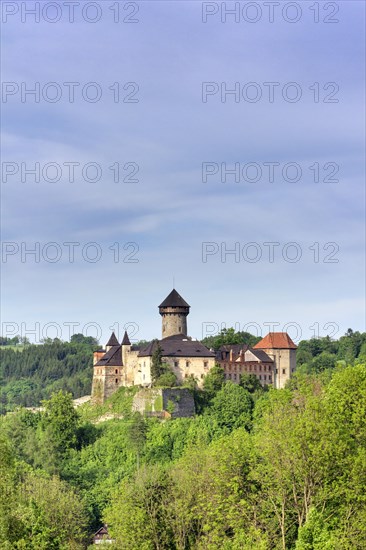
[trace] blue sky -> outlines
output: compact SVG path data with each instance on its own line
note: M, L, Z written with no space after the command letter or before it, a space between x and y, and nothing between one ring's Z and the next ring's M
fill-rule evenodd
M30 94L22 101L20 90L2 97L2 236L3 242L2 314L3 334L22 333L37 341L42 336L69 338L69 323L79 323L74 331L97 335L105 342L112 326L121 334L126 323L131 323L134 339L160 336L160 319L157 307L174 285L192 307L188 323L190 336L200 338L222 326L248 328L250 322L264 335L272 324L275 330L287 329L294 338L331 334L338 338L349 328L365 330L364 289L365 268L364 77L364 2L319 3L320 22L314 23L313 2L298 2L302 13L297 23L286 22L282 14L287 3L282 1L271 24L263 1L254 3L263 14L256 24L230 16L222 23L220 11L202 22L202 1L120 2L122 18L138 5L137 23L113 23L112 1L95 2L102 16L96 24L83 20L80 6L75 8L75 22L70 23L64 2L58 2L61 18L55 24L23 13L21 4L30 10L36 2L7 2L7 12L19 11L2 19L2 77L7 91L38 86L47 95L61 89L60 101L53 103L40 96L38 104ZM229 168L256 163L263 175L256 183L245 178L220 180L222 162ZM112 164L138 166L137 182L113 181ZM240 98L228 94L224 103L219 92L202 101L203 82L217 83L219 91L239 86ZM80 90L94 81L103 96L94 104L84 99ZM282 169L289 162L301 167L301 178L296 182L283 180ZM111 86L118 81L122 97L138 88L135 103L115 102ZM82 166L96 162L102 172L99 181L91 182L93 169L83 178ZM50 162L61 167L60 181L52 182L52 171L42 178L42 169ZM202 162L216 166L219 173L202 180ZM40 182L23 171L38 162L41 168ZM202 259L202 250L209 241L219 252ZM74 103L70 103L65 82L76 82ZM303 94L297 103L283 99L286 90ZM78 163L73 183L64 163ZM274 102L268 101L268 82L276 82ZM268 163L277 163L274 181L268 181ZM39 246L39 261L23 251ZM247 100L256 88L263 96L255 103ZM70 263L68 242L76 243L74 261ZM337 165L336 182L323 181ZM266 243L277 243L271 263ZM314 163L319 163L319 182L314 182ZM314 102L315 82L319 83L319 102ZM240 256L221 254L236 247ZM115 243L119 243L120 261L115 261ZM11 166L19 168L16 174L4 176ZM249 261L257 250L262 254L257 262ZM338 102L323 102L330 93ZM296 262L290 261L299 250L302 257ZM332 17L329 4L340 8ZM99 261L91 262L94 252L101 254ZM338 23L324 23L325 18L339 19ZM55 17L51 7L45 18ZM288 19L296 14L289 7ZM249 3L239 2L241 11ZM51 262L57 252L60 261Z

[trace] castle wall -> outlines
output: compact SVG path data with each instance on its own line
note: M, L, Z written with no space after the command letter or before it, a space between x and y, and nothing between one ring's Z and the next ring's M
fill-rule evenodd
M101 404L117 390L123 384L124 374L124 369L122 367L112 367L94 366L92 389L92 401L96 403Z
M176 376L179 384L184 384L188 378L193 377L195 378L199 387L202 387L204 378L215 364L215 358L211 357L207 358L203 357L163 357L163 359L169 366L172 371Z
M268 385L274 385L274 367L273 363L264 363L258 360L241 362L237 361L229 362L231 361L220 360L222 361L218 361L219 365L224 369L226 380L230 380L235 383L239 384L241 374L250 374L255 376L263 386Z
M269 355L275 361L275 365L274 378L275 382L274 384L277 389L282 389L290 378L296 369L296 350L292 349L264 349L263 351Z
M132 410L148 416L167 416L172 418L189 417L194 416L195 412L195 406L193 397L190 391L184 388L145 388L138 392L134 397L132 406Z
M137 364L137 368L134 380L135 385L147 386L152 384L151 374L151 370L152 358L150 356L137 358L138 363Z
M123 355L124 359L123 360L125 372L124 386L131 386L136 385L136 378L138 374L138 360L139 362L138 353L140 352L130 349Z

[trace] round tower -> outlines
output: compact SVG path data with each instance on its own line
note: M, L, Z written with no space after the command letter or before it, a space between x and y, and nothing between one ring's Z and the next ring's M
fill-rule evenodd
M173 335L187 335L187 315L189 314L190 306L178 293L174 288L171 293L167 297L159 306L159 312L162 317L162 339Z

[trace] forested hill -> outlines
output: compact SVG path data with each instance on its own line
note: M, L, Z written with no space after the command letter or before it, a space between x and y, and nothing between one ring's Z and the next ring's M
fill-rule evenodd
M61 389L70 392L74 398L89 394L91 390L93 357L93 351L99 347L94 338L77 335L73 335L70 342L62 342L56 339L47 341L41 345L30 344L26 345L0 345L0 353L1 413L12 410L17 406L39 406L41 400L49 398L52 393Z
M98 346L98 342L91 337L76 334L71 337L71 342L62 342L57 339L47 341L41 345L20 345L20 339L12 340L0 337L0 399L1 413L13 410L18 406L39 406L41 400L49 398L52 393L61 389L70 392L74 398L90 394L92 378L92 353ZM350 329L336 341L328 337L300 341L297 352L297 366L299 372L310 374L334 368L339 361L344 361L349 364L355 361L366 361L366 333L355 332ZM231 328L222 331L219 335L203 340L204 345L218 349L221 345L243 343L253 345L260 339L246 332L236 332Z

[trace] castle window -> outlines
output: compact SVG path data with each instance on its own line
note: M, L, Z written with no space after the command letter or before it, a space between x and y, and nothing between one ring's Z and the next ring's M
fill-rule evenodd
M179 325L179 332L181 332L181 327Z
M264 365L263 368L264 372L266 372L266 365Z
M259 380L262 380L262 376L260 374L259 376Z
M286 369L282 369L282 374L286 374Z
M259 372L263 371L262 370L262 365L259 365Z
M272 382L272 377L270 374L268 377L268 381L271 382Z
M189 361L186 361L186 366L188 369L189 365Z
M266 380L266 375L264 375L264 380Z
M118 369L116 369L115 372L115 374L118 374Z
M179 364L179 362L178 361L174 361L174 367L178 368Z
M188 374L186 372L185 377L186 378L188 378Z
M205 378L204 377L204 374L201 374L201 379Z
M208 361L204 361L204 368L208 368Z
M115 382L117 385L118 383L118 379L116 377Z

